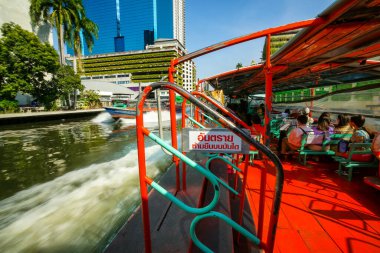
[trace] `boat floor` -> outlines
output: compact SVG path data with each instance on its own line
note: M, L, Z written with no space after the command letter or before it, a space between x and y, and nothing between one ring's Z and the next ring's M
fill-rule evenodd
M363 176L374 175L378 169L362 170L360 174L355 174L351 183L344 177L338 175L335 171L338 167L337 163L330 161L316 163L309 161L306 166L302 165L295 160L283 161L285 178L274 252L345 252L354 253L369 252L373 253L380 252L380 191L363 183ZM250 168L248 174L248 186L246 191L254 219L257 220L260 172L258 168L263 165L262 161L255 161L255 166ZM269 212L273 194L275 177L273 171L269 170L267 174L266 202L266 210L264 224L265 237L268 229Z

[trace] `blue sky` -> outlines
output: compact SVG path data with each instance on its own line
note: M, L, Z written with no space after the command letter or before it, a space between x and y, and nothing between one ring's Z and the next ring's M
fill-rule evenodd
M224 0L186 0L186 46L189 53L210 45L271 27L275 27L293 22L315 18L319 14L334 2L333 0ZM207 77L229 70L234 69L237 63L241 61L244 66L250 65L252 58L257 62L260 62L261 52L263 47L264 39L258 39L253 41L244 43L209 54L200 57L194 60L197 67L197 77L201 79Z

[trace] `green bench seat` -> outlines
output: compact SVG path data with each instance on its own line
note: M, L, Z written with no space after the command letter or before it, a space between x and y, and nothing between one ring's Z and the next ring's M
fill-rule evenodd
M343 139L350 139L352 135L352 134L331 134L328 140L324 138L324 135L320 135L320 140L319 142L322 146L322 150L318 151L315 151L307 148L308 143L309 144L318 144L318 142L313 142L313 141L308 135L304 134L302 138L301 146L299 150L298 151L299 155L298 158L300 162L304 165L306 165L307 159L307 155L322 155L333 156L335 155L335 151L327 148L331 146L332 145L338 145L339 141ZM319 135L314 135L317 136Z
M346 158L338 156L333 157L339 164L338 174L343 176L343 167L346 167L348 169L347 174L348 180L351 181L352 179L353 169L356 168L368 167L372 168L373 167L377 168L378 166L378 160L373 156L372 160L370 161L356 161L352 160L353 155L357 154L359 155L368 154L373 155L373 154L370 148L371 147L371 143L350 143L349 146L348 157Z

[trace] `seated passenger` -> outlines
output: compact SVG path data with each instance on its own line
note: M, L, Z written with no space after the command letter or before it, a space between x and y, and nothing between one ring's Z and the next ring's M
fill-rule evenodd
M309 126L313 124L314 123L314 119L311 117L310 116L310 109L308 107L304 108L301 112L301 114L303 114L307 116L308 118L307 126L308 124Z
M283 138L281 145L281 154L286 154L288 150L289 151L294 151L300 148L301 146L302 138L303 134L306 134L313 131L311 128L306 125L309 118L305 115L301 115L297 117L297 127L291 130L288 137L287 138Z
M365 117L361 115L356 115L351 117L350 122L351 127L354 129L353 134L350 140L351 143L370 143L371 141L369 132L365 129L364 125L365 121ZM365 162L373 160L371 159L373 158L371 154L353 154L351 158L351 160ZM343 150L339 150L336 154L345 158L348 158L349 153L349 149L345 152L340 152Z
M264 123L264 112L262 108L263 107L258 107L256 111L257 112L253 114L251 118L253 124L259 124L263 125Z
M328 140L330 137L331 133L333 133L333 129L330 125L330 119L326 117L319 117L317 126L312 127L315 136L320 136L323 138L315 138L318 139L317 143L312 143L307 146L307 148L315 151L319 151L323 150L323 146L322 145L324 140ZM328 146L324 146L325 150L329 150L330 148L329 144Z
M373 153L377 159L380 159L380 132L378 132L375 136L372 143L371 148L371 149ZM380 177L380 173L378 176ZM380 171L380 166L379 169Z
M351 117L350 122L351 127L354 129L353 134L351 138L351 142L356 143L367 143L371 141L370 139L370 135L366 128L364 126L365 121L365 117L361 115L356 115Z
M350 118L345 114L339 114L337 118L337 123L334 130L334 133L341 134L353 134L354 129L351 127L350 122Z
M282 113L281 114L282 119L283 118L287 118L290 114L290 109L284 109L286 110Z

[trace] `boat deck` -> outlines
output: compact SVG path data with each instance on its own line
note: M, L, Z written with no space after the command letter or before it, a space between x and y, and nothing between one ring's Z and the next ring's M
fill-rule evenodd
M309 162L305 167L295 160L283 161L285 177L283 193L274 252L368 252L380 252L380 191L367 185L363 181L363 175L355 174L352 183L335 173L338 165L333 162ZM257 221L257 206L259 194L259 182L260 174L259 170L251 167L248 173L247 197L254 217ZM267 175L266 204L266 210L264 226L268 224L270 204L272 199L274 183L274 177L272 172L268 171ZM376 169L365 171L365 175L375 174ZM262 166L262 161L255 161L256 166ZM264 227L264 236L267 232L267 227Z

